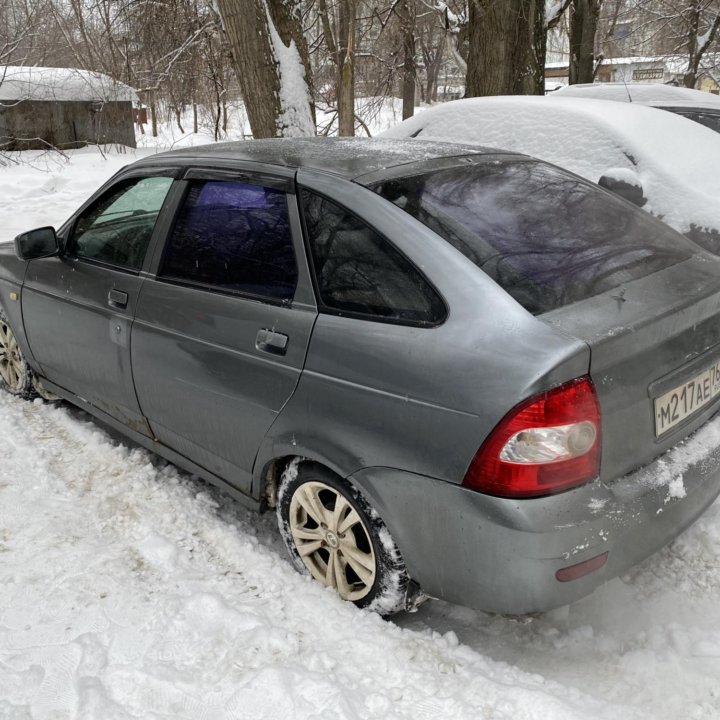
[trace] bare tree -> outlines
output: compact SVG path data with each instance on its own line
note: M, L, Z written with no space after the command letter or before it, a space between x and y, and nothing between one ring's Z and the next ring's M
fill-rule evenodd
M416 86L416 8L413 0L400 0L395 7L400 20L402 43L402 101L403 105L402 114L403 121L414 114Z
M546 31L545 4L543 0L507 0L500 2L493 0L473 0L469 5L468 28L468 48L466 90L466 96L521 94L544 94L545 39Z
M48 17L48 9L46 0L4 0L0 5L0 65L22 65L29 61L38 64L43 64L47 57L57 51L57 35L53 31L53 23Z
M661 0L656 4L660 7L648 7L649 11L654 15L654 23L664 35L670 51L687 57L687 69L683 78L684 85L689 88L695 87L701 62L715 42L720 28L720 3L716 0Z
M602 0L570 0L570 31L569 36L570 46L569 69L569 84L593 82L595 70L596 55L595 48L598 21Z
M720 0L605 0L610 7L609 20L604 20L609 29L605 32L604 43L609 50L609 55L626 54L638 54L664 56L682 61L685 67L682 76L683 85L694 88L703 72L711 74L717 70L720 26Z
M309 135L314 133L314 127L309 80L311 73L306 51L301 51L302 31L298 7L286 0L228 0L218 0L218 5L253 134L255 138L273 137L281 135Z
M418 20L417 27L418 39L425 77L424 82L420 87L421 91L421 97L424 102L435 102L438 98L438 82L443 62L447 60L444 17L440 23L436 13L425 12Z
M358 28L358 20L359 0L335 0L331 3L326 0L318 0L317 9L326 58L335 68L332 94L337 105L338 127L338 134L342 136L353 136L355 132L355 87L356 65L356 43Z

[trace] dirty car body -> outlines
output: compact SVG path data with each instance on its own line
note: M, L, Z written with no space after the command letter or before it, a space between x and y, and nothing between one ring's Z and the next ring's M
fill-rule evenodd
M0 303L24 356L44 387L260 511L276 505L279 478L293 460L312 461L357 493L389 530L416 591L490 611L523 614L572 602L649 555L680 533L712 502L720 489L720 453L710 441L720 385L720 262L640 210L570 173L518 155L471 147L422 142L293 140L234 143L177 151L137 162L114 176L58 231L59 253L21 261L7 245L0 250Z

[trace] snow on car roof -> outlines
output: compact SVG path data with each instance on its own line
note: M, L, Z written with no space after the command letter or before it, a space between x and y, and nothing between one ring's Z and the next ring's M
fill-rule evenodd
M372 138L306 137L302 138L277 138L214 143L170 151L140 161L149 164L165 163L169 160L190 163L197 160L244 160L293 168L310 168L342 175L348 178L355 178L402 165L439 159L479 154L494 151L474 144L466 145L444 142L418 142L404 138L385 140Z
M532 155L570 170L594 182L610 171L624 168L636 172L641 181L648 202L645 208L682 232L687 232L693 225L720 230L720 207L716 204L720 191L720 135L702 125L673 114L642 105L566 97L509 96L476 98L453 101L424 111L383 133L381 137L408 137L469 143L473 142Z
M134 89L104 74L87 71L75 68L58 68L15 66L0 66L0 102L16 102L24 100L41 101L78 101L101 102L126 101L136 102L138 99Z
M678 87L659 83L594 83L568 86L557 91L555 98L582 97L627 102L635 102L660 107L692 107L709 109L714 108L720 110L720 97L711 93L682 87Z

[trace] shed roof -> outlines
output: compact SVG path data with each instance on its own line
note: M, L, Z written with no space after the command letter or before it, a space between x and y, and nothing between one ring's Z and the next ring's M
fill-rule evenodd
M79 101L100 102L137 101L137 95L132 88L104 74L87 71L75 68L56 68L0 65L0 102L17 102L22 100L45 101Z

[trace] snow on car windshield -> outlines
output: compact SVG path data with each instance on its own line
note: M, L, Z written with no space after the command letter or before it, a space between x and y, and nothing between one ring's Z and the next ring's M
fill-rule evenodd
M644 208L681 232L689 233L693 226L720 232L720 209L716 199L720 194L720 136L702 125L670 113L639 105L581 98L555 99L540 97L495 97L458 100L427 110L383 133L383 137L414 137L477 144L525 153L561 166L597 183L608 169L626 168L637 173L648 201Z

